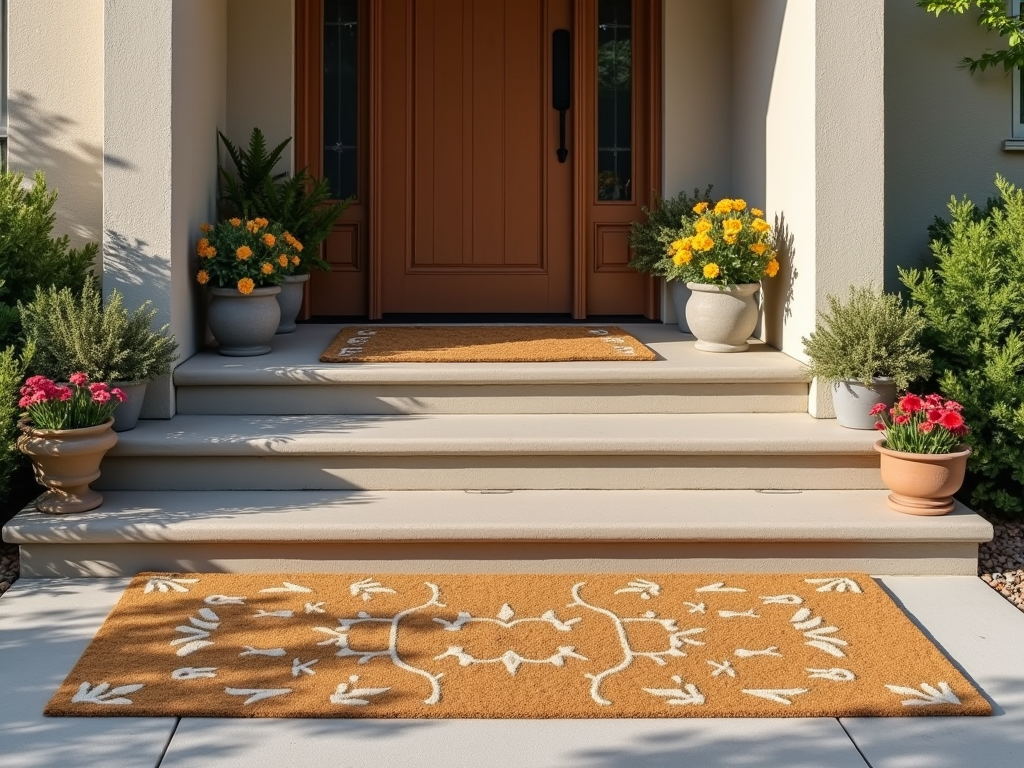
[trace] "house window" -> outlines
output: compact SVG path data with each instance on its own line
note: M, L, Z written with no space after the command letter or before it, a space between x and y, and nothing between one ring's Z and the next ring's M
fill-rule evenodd
M1013 71L1011 135L1014 140L1024 140L1024 91L1024 77L1022 77L1021 69L1017 68ZM1010 11L1012 16L1020 16L1022 0L1010 0Z
M599 0L598 7L597 79L598 83L597 118L597 176L599 200L632 200L632 0Z
M359 37L359 0L326 0L324 7L324 39L323 50L324 64L323 87L324 132L323 167L325 176L330 182L332 197L337 200L357 196L358 159Z

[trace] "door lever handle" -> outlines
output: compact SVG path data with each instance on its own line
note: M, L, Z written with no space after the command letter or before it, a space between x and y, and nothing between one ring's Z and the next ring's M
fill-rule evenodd
M566 111L571 107L571 41L569 29L555 29L552 34L552 107L559 112L559 146L556 152L559 163L565 163L569 152L566 147Z

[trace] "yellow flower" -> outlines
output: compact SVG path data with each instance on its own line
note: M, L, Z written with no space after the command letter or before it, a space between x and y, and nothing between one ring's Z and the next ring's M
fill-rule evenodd
M211 232L213 228L211 224L205 223L200 226L200 230L205 234L207 234Z
M703 269L703 274L706 279L713 279L719 276L720 272L720 269L718 265L714 263L707 263Z
M693 238L692 249L698 251L704 252L709 250L714 246L715 242L712 238L705 233L702 233Z
M244 245L236 249L236 255L239 260L246 260L252 256L252 250L248 246Z
M677 266L682 266L689 263L692 259L692 253L688 250L681 250L676 252L673 258L673 263Z
M747 204L745 200L740 199L736 199L732 201L732 210L738 212L742 211L747 208Z
M722 222L723 232L727 235L735 235L741 231L743 227L742 221L738 219L727 219Z
M757 218L752 221L751 227L755 232L762 233L767 232L771 229L771 225L768 224L763 218Z
M713 226L712 222L704 218L700 218L695 224L695 228L698 233L704 233L710 230Z
M756 208L751 208L751 214L756 217L762 217L764 216L764 212L760 209Z
M686 250L690 248L693 239L688 237L678 239L673 242L670 247L670 251L675 251Z
M271 274L274 270L274 266L268 262L264 262L261 266L261 272L266 275Z
M707 210L708 206L708 202L699 202L692 209L694 213L699 214L703 214Z
M209 275L207 271L203 270L199 270L196 277L198 284L204 285L208 283L209 279Z
M780 268L779 262L773 258L768 263L765 270L765 274L770 277L775 277L777 274Z
M241 219L237 218L232 218L228 220L230 224L235 227L239 227L241 224Z
M759 256L763 255L767 249L767 245L763 243L758 242L750 246L750 250L754 253Z
M293 266L297 266L301 263L301 259L297 256L293 256L291 260L291 262Z
M736 243L739 235L733 234L726 234L723 238L724 242L729 245L732 245Z
M717 202L713 212L720 215L732 212L733 208L733 200L729 199L723 199Z
M259 227L255 220L250 220L246 222L246 228L250 233L254 233L258 231Z
M278 258L278 262L281 267L288 267L288 256L285 254L280 254Z
M263 235L261 239L268 247L272 247L276 244L276 239L273 234L268 232Z
M255 287L254 281L251 278L245 277L238 281L237 286L240 293L247 295L253 291Z

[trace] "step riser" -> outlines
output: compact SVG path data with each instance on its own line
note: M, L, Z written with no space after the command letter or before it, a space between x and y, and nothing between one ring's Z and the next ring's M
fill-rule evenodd
M185 386L177 388L177 411L187 415L302 415L481 414L503 414L716 413L799 413L808 411L808 386L802 383L767 382L730 384L712 383L688 384L662 384L466 386L454 385L442 386L420 385L386 386Z
M852 571L889 575L976 575L977 543L718 543L646 543L620 542L599 544L458 542L446 544L235 544L57 545L23 544L20 552L23 578L132 576L143 571L200 572L254 572L258 571L339 573L517 573L618 572L651 574L671 572L793 572Z
M136 457L107 456L103 464L101 478L92 485L99 490L439 490L712 489L883 489L876 455L865 456L783 455L652 456L646 455L546 456L520 455L488 457L466 456L421 457L417 456Z

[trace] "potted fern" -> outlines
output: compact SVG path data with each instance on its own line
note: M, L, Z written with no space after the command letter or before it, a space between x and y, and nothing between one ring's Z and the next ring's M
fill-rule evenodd
M898 390L905 390L912 381L930 376L931 360L920 344L926 323L918 307L905 308L899 294L887 294L872 286L860 287L851 286L845 301L834 295L827 296L828 311L819 312L816 330L802 339L811 375L831 385L837 420L841 426L856 429L874 429L877 421L871 410L881 403L886 408L893 407Z
M126 399L118 404L114 413L114 431L121 432L134 428L140 413L148 382L170 373L172 364L177 358L177 344L166 325L154 331L151 324L157 312L147 302L130 314L123 305L123 297L115 289L105 306L95 281L88 280L79 295L69 289L39 288L31 302L19 305L24 337L36 349L31 368L35 373L58 382L69 382L73 374L82 373L94 382L106 382L122 391Z
M294 333L307 282L312 270L329 271L329 266L320 255L320 246L328 237L336 220L348 206L351 201L332 202L330 186L328 179L314 179L305 168L292 175L274 172L291 138L286 139L270 150L261 129L253 128L247 148L237 146L220 132L220 138L234 167L233 173L221 165L220 170L223 188L222 202L227 213L246 219L260 217L280 226L300 243L299 250L306 249L300 261L280 275L280 291L276 296L281 312L277 334Z

